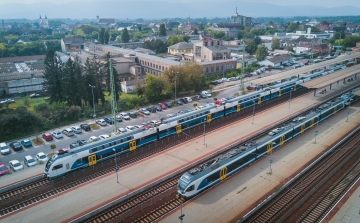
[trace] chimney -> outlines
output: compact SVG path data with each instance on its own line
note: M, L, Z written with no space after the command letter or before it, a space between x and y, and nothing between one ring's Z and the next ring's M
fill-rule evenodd
M308 27L307 30L307 34L311 34L311 27Z

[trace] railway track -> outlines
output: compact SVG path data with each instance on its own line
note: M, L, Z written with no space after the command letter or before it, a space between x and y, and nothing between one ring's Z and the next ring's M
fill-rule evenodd
M7 215L55 195L87 182L114 171L114 164L111 158L94 166L72 172L67 175L57 179L51 180L43 179L8 191L4 193L0 194L0 217ZM171 136L164 139L139 148L132 153L128 153L116 157L119 159L118 166L120 168L136 162L150 156L182 143L203 134L202 125L185 131L180 135ZM238 113L235 113L219 119L210 123L206 123L206 132L209 133L212 131L252 115L252 107ZM265 102L257 106L256 105L257 113L287 101L288 97L283 97ZM300 97L310 92L310 90L304 89L293 93L294 98Z
M354 134L339 145L337 145L333 152L326 154L311 167L306 170L303 174L287 186L274 197L260 208L247 216L238 222L262 222L318 222L318 219L322 217L328 209L349 186L355 180L359 177L360 166L359 161L360 130L358 129ZM349 164L352 160L356 163L348 173L348 174L341 178L337 184L320 198L314 205L309 208L307 212L298 219L294 219L294 213L306 199L310 197L315 191L319 190L319 187L328 180L328 178L337 172L335 168L339 168L345 164Z

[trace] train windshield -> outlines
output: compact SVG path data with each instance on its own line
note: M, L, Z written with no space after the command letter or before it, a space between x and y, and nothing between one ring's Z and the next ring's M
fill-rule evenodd
M187 185L187 182L184 181L180 179L179 184L179 190L180 188L183 192L184 191Z
M53 163L51 159L50 158L46 164L46 168L45 166L46 170L49 170L52 164Z

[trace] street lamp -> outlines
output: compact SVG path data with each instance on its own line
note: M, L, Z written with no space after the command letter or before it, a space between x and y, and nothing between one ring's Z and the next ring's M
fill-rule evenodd
M290 93L289 104L288 108L290 108L291 96L293 88L291 88Z
M205 144L205 140L206 130L205 128L206 124L205 126L206 121L206 117L204 120L204 133L203 131L204 139L204 146Z
M179 74L179 72L176 72L172 71L173 75L174 73L175 79L174 77L175 81L175 98L174 103L176 100L176 74Z
M253 112L252 116L253 116L252 120L252 124L254 124L254 118L255 112L254 114L255 106L255 102L253 99Z
M181 221L181 223L182 223L183 219L185 216L186 215L182 213L182 211L183 199L181 202L181 212L179 218ZM181 199L181 196L179 195L176 196Z
M90 83L89 86L90 87L92 88L93 104L94 112L93 116L96 122L96 113L95 109L94 96L94 91L93 91L95 87L96 86L92 86Z
M117 160L116 155L116 151L114 147L113 150L115 153L115 168L117 179L117 183L119 183L118 178L118 173L119 167L118 169L116 158Z
M316 139L318 132L318 126L320 121L321 111L320 109L320 114L319 114L316 127L315 134L315 140L314 144L316 144Z

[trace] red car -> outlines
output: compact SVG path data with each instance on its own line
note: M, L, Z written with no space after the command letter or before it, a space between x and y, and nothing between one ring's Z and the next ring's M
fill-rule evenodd
M4 164L0 163L0 176L4 175L8 173L8 169Z
M42 138L46 140L47 141L53 140L53 136L49 133L44 133L42 136Z
M167 106L163 103L158 103L159 106L163 109L167 109Z
M68 152L70 150L68 148L64 147L65 148L61 148L58 150L58 154L64 154Z

